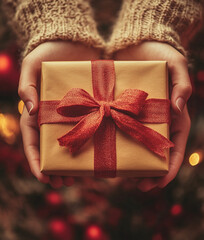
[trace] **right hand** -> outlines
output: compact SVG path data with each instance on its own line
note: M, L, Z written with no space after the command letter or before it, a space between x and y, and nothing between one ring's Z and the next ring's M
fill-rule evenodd
M52 187L57 188L63 185L70 186L73 182L73 178L69 177L49 176L44 174L40 172L40 165L39 142L39 132L37 122L37 117L39 96L38 96L40 81L41 65L42 61L78 61L99 59L100 55L99 50L87 47L79 43L75 43L62 41L54 41L52 42L46 42L41 44L37 47L25 57L22 63L20 79L18 91L19 95L25 104L25 106L21 117L20 124L22 135L25 154L29 163L30 168L34 176L41 182L46 183L50 183Z
M131 46L128 48L121 50L115 54L115 59L118 60L150 61L167 61L170 75L171 98L171 103L172 111L171 115L172 119L172 122L170 130L170 136L172 141L175 145L170 152L170 165L168 174L164 177L157 178L153 178L137 179L137 186L140 190L144 191L148 191L156 187L163 188L175 178L180 168L184 158L185 149L188 136L190 128L190 120L186 104L191 94L192 90L191 84L188 72L187 61L183 55L174 48L168 44L160 42L152 41L145 41L140 44Z

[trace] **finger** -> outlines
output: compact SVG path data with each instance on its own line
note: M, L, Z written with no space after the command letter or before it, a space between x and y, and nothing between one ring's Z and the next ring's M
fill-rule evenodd
M175 145L170 154L170 162L169 171L167 175L161 178L158 182L158 187L162 188L164 187L170 182L174 179L178 172L183 161L185 150L187 140L190 127L190 122L187 111L187 110L186 106L183 113L185 116L181 118L177 119L174 120L175 124L173 123L176 127L173 133L172 140L173 141Z
M33 64L28 61L24 61L22 65L20 79L19 84L18 93L20 97L23 101L24 102L29 114L31 115L36 113L38 108L38 102L37 83L37 73L38 75L37 69L34 68Z
M131 178L131 182L132 181L135 183L139 182L141 179L139 178L133 178L135 177Z
M36 127L37 117L36 115L30 117L26 109L24 108L21 118L20 125L22 134L24 149L25 154L29 164L31 171L33 174L40 182L47 183L49 182L49 177L44 174L40 172L40 164L39 145L39 140L38 131Z
M192 88L190 78L188 72L187 62L186 61L184 57L181 57L181 59L169 64L169 69L171 77L172 84L173 88L171 96L171 101L173 110L177 113L181 113L183 110L185 106L185 105L189 98L192 92Z
M63 183L62 177L58 176L50 176L50 185L54 188L58 188L62 187Z
M141 181L137 184L137 188L143 192L146 192L151 190L156 187L157 187L157 183L156 179L148 178L145 179Z
M68 187L73 185L74 183L74 178L72 177L63 177L63 184Z

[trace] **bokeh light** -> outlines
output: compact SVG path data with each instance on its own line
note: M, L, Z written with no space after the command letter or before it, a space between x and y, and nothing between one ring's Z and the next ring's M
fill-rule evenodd
M11 68L11 62L12 62L10 57L8 55L4 54L0 54L0 73L4 73L8 72Z
M183 210L182 206L180 204L176 204L172 206L171 209L171 213L173 216L177 216L181 214Z
M24 106L24 103L21 99L18 104L18 110L20 114L22 114Z
M86 233L87 239L94 240L96 240L101 238L102 232L100 228L96 225L92 225L88 227Z
M47 193L45 197L46 197L46 201L51 205L60 205L62 203L62 199L61 195L57 192L53 191L51 191Z
M64 221L60 219L54 219L50 221L50 230L56 235L60 235L65 233L66 231L66 225Z
M197 152L195 152L191 154L189 158L189 162L191 166L195 166L200 163L201 159L201 157L199 153Z
M15 142L17 134L18 134L20 129L19 130L19 125L17 120L14 116L10 114L6 114L0 113L0 136L2 136L6 143L7 142L9 144L13 144Z

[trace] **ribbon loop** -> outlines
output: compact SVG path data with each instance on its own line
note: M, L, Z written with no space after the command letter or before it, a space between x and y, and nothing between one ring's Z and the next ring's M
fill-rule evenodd
M121 110L123 111L124 110L129 113L131 113L137 116L142 109L145 103L146 99L148 95L147 93L141 90L135 89L126 89L126 90L122 92L120 96L114 101L112 105L114 109Z
M67 93L59 103L58 107L57 108L57 112L63 116L70 117L77 117L86 115L95 110L99 107L99 104L95 100L89 93L82 89L78 88L74 88L70 90Z

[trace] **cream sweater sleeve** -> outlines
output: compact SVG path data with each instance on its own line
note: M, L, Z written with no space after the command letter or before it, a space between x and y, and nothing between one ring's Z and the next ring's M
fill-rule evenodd
M19 43L23 50L23 56L25 56L37 46L45 41L60 40L68 40L81 42L88 46L92 46L98 48L104 48L104 43L97 31L96 24L94 20L92 10L89 4L89 0L3 0L3 8L9 20L9 22L12 28L17 35Z
M137 45L144 41L158 41L170 44L183 54L185 55L183 40L186 40L189 35L185 34L191 30L195 31L198 26L201 19L202 11L202 0L124 0L118 19L114 27L113 32L107 46L106 51L109 56L118 50L123 49L131 45Z

